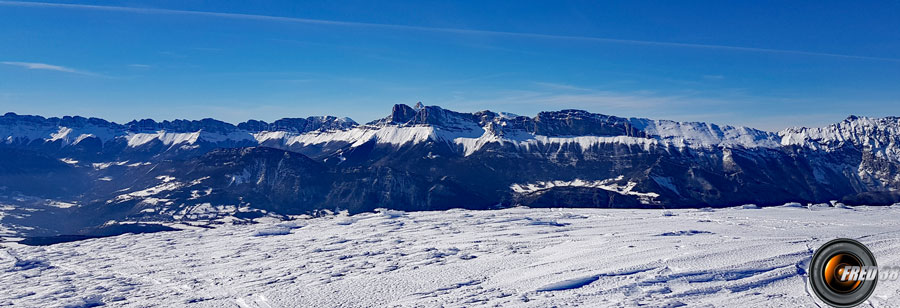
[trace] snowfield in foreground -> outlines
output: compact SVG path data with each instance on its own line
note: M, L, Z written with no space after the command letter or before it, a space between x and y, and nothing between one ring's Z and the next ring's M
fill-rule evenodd
M772 306L817 306L806 286L806 268L814 249L836 237L854 238L869 246L880 265L900 265L900 207L813 208L785 207L754 209L748 207L711 210L523 209L402 213L393 211L249 225L120 236L38 247L7 245L0 254L0 306L33 307L75 306L262 307L480 306L662 306L701 305L755 307ZM868 303L876 307L900 305L900 281L881 281Z

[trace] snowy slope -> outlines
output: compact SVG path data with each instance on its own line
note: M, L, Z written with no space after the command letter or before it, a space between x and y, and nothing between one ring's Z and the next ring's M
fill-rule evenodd
M103 304L118 307L168 306L173 307L243 307L506 306L529 307L569 306L630 307L636 306L671 307L679 306L808 307L817 305L805 287L805 269L814 249L833 237L854 237L870 247L881 265L900 263L900 229L895 218L900 212L898 207L782 207L761 209L671 210L549 209L516 208L496 211L382 212L226 227L112 237L40 247L13 246L0 249L0 305L23 307ZM900 284L880 282L869 302L873 307L893 307L900 299Z
M782 145L792 145L829 151L847 145L870 149L877 154L900 162L900 118L896 117L874 118L851 116L841 122L820 128L789 128L779 133Z
M772 133L746 127L720 126L711 123L691 122L681 122L662 120L653 120L637 118L631 118L631 123L636 127L643 130L657 139L674 143L680 146L707 147L715 147L719 146L730 147L738 146L748 148L775 148L779 146L777 135Z
M66 123L63 121L46 121L42 118L34 117L27 117L23 119L8 119L9 115L0 117L5 119L0 119L0 142L9 144L14 143L25 143L36 140L43 140L47 142L51 142L60 141L64 145L76 144L88 138L96 138L104 142L114 139L122 134L121 130L117 127L98 122L72 123Z

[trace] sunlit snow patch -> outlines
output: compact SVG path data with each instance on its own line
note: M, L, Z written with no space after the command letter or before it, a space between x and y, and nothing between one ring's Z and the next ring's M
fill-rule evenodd
M53 207L62 208L68 208L73 207L78 205L74 203L73 203L58 201L51 201L46 204Z
M638 183L629 181L624 185L615 182L624 180L624 176L620 176L616 178L594 181L588 181L577 179L570 181L539 181L534 183L522 184L511 184L510 189L516 193L521 194L527 194L550 189L557 187L582 187L602 189L624 195L637 196L641 203L645 204L649 204L660 195L653 192L638 192L633 190Z

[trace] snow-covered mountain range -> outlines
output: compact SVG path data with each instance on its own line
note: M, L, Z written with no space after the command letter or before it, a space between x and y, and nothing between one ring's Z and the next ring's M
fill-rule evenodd
M743 127L722 126L707 123L625 118L573 110L546 112L530 117L487 111L460 113L433 106L399 104L384 118L365 124L332 116L284 119L269 123L253 120L234 125L213 119L164 121L142 120L119 124L100 119L76 117L50 118L9 114L0 117L0 203L43 210L6 216L26 226L43 214L76 217L52 228L72 230L100 225L107 221L188 220L222 221L257 215L283 215L345 210L357 213L381 207L405 210L433 210L459 207L481 209L526 205L533 207L722 207L748 203L776 205L794 201L811 203L838 200L850 204L891 204L900 200L900 118L851 117L823 128L791 128L776 133Z

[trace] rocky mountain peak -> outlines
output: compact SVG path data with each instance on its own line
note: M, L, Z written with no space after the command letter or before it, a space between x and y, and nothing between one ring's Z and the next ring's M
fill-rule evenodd
M350 118L340 118L332 116L313 116L305 118L283 118L270 123L264 121L254 120L243 122L236 126L241 129L252 132L271 131L282 131L296 133L301 133L319 130L326 130L347 129L359 125Z
M222 121L210 118L206 118L199 120L187 120L179 119L170 121L166 120L160 122L150 119L134 120L125 124L128 131L137 133L142 132L153 132L163 130L169 132L177 132L181 133L201 131L216 132L221 132L221 133L233 131L237 128L235 125Z
M462 113L444 109L438 106L426 106L419 102L414 108L404 104L398 104L394 105L390 116L368 123L371 125L399 125L403 126L420 125L424 125L447 128L458 128L476 125L480 122L481 116L471 113Z

